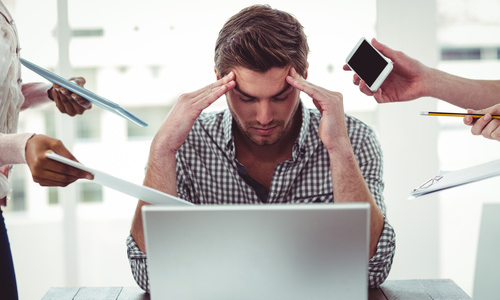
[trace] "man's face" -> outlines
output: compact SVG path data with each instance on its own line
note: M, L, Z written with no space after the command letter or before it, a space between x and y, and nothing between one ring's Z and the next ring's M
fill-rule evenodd
M272 145L291 134L293 127L298 125L293 122L295 113L299 105L299 90L291 86L286 82L286 78L290 71L290 67L280 68L273 68L265 73L261 73L240 67L233 68L235 75L236 87L226 94L228 106L237 125L241 133L252 142L257 145Z

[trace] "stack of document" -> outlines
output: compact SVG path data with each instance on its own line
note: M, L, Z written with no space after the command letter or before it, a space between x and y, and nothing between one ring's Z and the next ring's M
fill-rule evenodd
M462 185L482 180L500 175L500 160L495 160L486 163L450 172L445 172L441 171L437 176L433 177L411 192L411 198L417 197Z

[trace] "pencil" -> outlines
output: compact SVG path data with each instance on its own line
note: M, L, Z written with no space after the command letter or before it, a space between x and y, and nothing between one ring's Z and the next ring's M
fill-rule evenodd
M426 116L441 116L456 117L460 117L471 116L476 119L484 116L484 114L476 114L458 113L438 112L421 112L421 115ZM496 119L500 119L500 115L492 115L492 118Z

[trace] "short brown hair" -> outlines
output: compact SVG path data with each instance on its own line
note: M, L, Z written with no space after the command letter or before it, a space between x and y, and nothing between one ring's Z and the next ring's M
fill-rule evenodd
M265 72L274 67L282 68L290 65L295 68L298 73L304 75L307 69L307 57L309 49L303 27L296 18L289 14L266 5L253 5L242 10L228 20L220 31L216 44L214 61L218 73L221 77L229 73L231 68L239 66L258 72Z

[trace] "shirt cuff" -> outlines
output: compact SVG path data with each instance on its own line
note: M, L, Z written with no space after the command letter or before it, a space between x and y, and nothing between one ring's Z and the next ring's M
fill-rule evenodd
M129 259L146 259L147 256L146 253L142 252L139 248L131 234L127 238L126 242L128 253Z
M35 134L33 133L22 133L18 134L0 134L0 166L11 164L26 164L26 159L25 154L27 141Z

